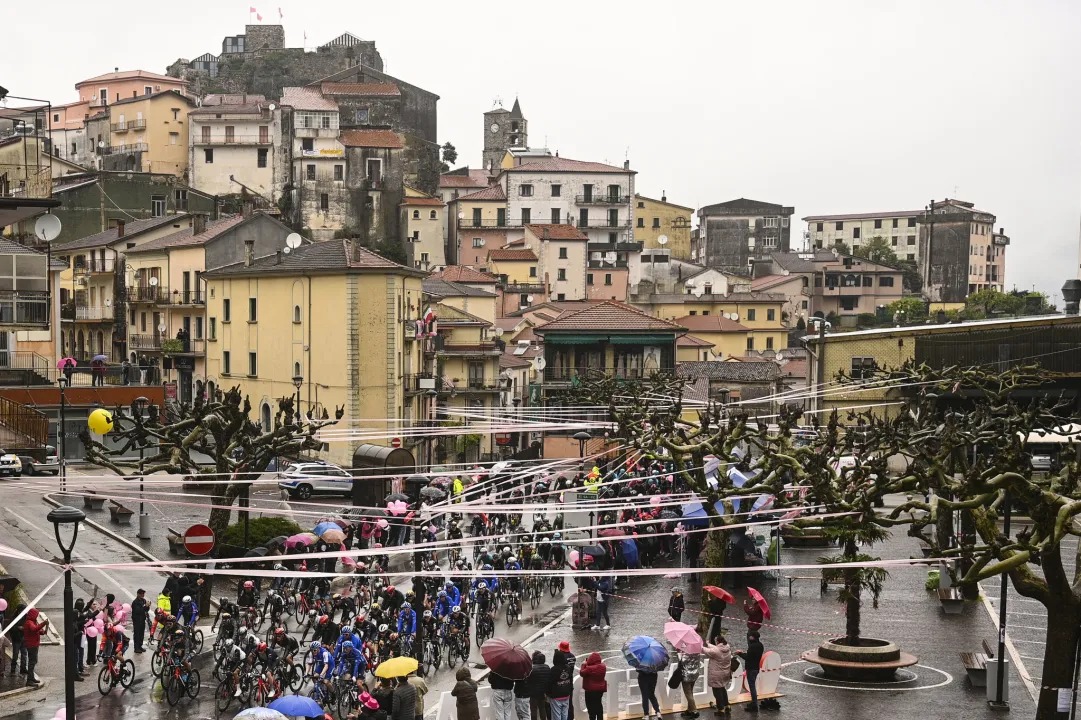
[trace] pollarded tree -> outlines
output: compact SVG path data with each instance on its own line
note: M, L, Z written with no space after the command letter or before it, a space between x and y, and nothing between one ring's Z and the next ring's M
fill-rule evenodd
M220 538L229 524L232 504L276 457L298 457L302 452L319 450L323 443L315 436L321 428L335 424L344 415L344 408L338 408L332 420L324 408L323 418L303 417L295 411L292 397L280 399L271 429L251 420L251 403L236 386L227 391L216 390L215 397L208 400L198 396L192 406L138 407L133 404L128 415L115 408L111 448L93 439L85 428L80 435L89 461L110 469L122 477L167 473L188 475L207 474L214 478L211 491L213 507L207 523ZM193 452L209 456L212 464L199 463L193 457ZM130 459L138 454L140 448L146 448L144 460Z

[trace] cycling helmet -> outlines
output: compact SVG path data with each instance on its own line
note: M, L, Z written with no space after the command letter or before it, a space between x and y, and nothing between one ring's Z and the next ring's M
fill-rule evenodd
M179 628L178 628L174 630L174 635L178 636L183 637L184 633L183 629Z
M386 588L385 592L389 593L393 593L395 590L395 586L389 584Z
M352 650L354 647L352 640L347 640L342 643L343 650Z
M457 605L456 605L452 607L452 613L460 613L461 611L461 607Z
M517 562L518 558L514 555L512 555L507 558L507 562L509 563L513 563Z
M553 536L554 541L555 540L561 540L563 535L559 532L555 532Z
M489 571L493 569L492 565L487 563L483 565L481 569L487 571Z
M314 651L318 651L321 647L320 643L317 641L313 641L310 645L310 649Z
M343 624L341 628L341 635L346 636L351 634L351 632L350 628L347 624Z
M319 617L318 623L321 625L325 624L329 622L329 618L327 615L323 615Z
M406 602L401 605L402 610L410 610L412 605L408 602Z
M220 615L223 620L231 618L231 614L228 612L224 612Z
M481 581L478 585L478 589L487 589L487 584L485 581Z
M279 627L275 629L275 635L280 638L280 637L284 637L286 635L286 631L284 627Z
M232 647L234 643L233 639L229 638L225 640L225 645L226 649L228 649Z
M192 599L190 595L184 595L182 599L182 603L189 603L193 600Z
M427 619L432 617L432 611L430 610L425 610L423 614L423 618Z
M444 590L440 590L437 594L438 598L443 598L447 597L447 591Z
M543 537L541 541L542 544L551 542L551 539L547 537Z
M243 587L246 589L253 589L254 587L254 582L249 580L244 582Z
M453 583L447 580L444 584L445 589L446 588L451 588L453 587ZM460 558L458 562L461 562Z
M267 648L267 643L265 642L259 642L257 649L261 652L265 651Z
M242 637L246 636L247 632L248 632L248 628L243 626L238 629L238 636Z
M380 633L384 633L388 631L388 625L384 623L384 624L379 625L378 630Z
M308 616L314 618L316 615L316 610L313 608L308 611Z
M505 546L501 552L505 555L509 555L513 552L509 546Z
M227 598L223 597L219 599L219 605L226 606L230 605L231 601Z
M275 571L280 571L284 570L284 566L280 563L275 563L273 567L274 572Z

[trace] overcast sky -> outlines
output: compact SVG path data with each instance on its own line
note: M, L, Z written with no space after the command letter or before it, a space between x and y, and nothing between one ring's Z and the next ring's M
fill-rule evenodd
M459 163L480 167L483 113L500 97L508 108L519 95L533 147L546 145L566 157L618 163L629 157L639 192L693 207L743 197L795 206L796 218L812 214L918 209L933 198L958 197L996 215L1012 242L1007 258L1007 284L1054 293L1077 270L1081 177L1081 1L838 2L827 0L782 2L676 1L644 3L562 1L461 4L416 0L405 4L306 0L252 0L266 22L276 22L281 7L288 46L316 46L346 31L376 41L389 73L439 94L439 136L459 148ZM73 0L51 0L48 14L22 13L5 39L0 81L12 94L68 102L75 99L74 82L118 67L162 72L175 59L220 52L222 36L243 33L249 3L200 0L100 12Z

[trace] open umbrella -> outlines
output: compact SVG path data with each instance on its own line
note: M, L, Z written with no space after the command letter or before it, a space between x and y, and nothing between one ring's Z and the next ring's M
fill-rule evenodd
M436 487L430 486L420 489L420 495L422 498L434 500L438 501L446 498L446 492Z
M735 598L730 593L723 589L715 586L703 586L703 589L710 593L710 594L728 604L735 604Z
M348 520L340 518L338 518L331 521L343 530L345 530L351 527L352 523Z
M622 530L614 528L610 528L608 529L602 530L598 533L599 537L605 537L603 538L613 537L617 537L627 534Z
M321 539L328 543L335 544L343 543L345 537L345 533L335 525L331 528L326 530L320 535Z
M416 659L409 657L396 657L380 663L375 673L376 677L389 678L402 677L406 676L411 672L415 672L418 668L418 663Z
M682 521L685 526L696 527L704 527L708 522L708 515L701 502L696 499L683 505L681 509L682 511Z
M493 638L486 641L481 648L482 657L492 672L502 677L512 680L523 680L529 675L532 668L532 661L528 652L519 645L514 644L505 638Z
M628 568L637 568L639 564L639 556L637 544L633 539L625 539L620 541L624 559Z
M393 515L400 515L405 514L408 510L408 503L396 500L388 503L388 511Z
M70 357L65 357L67 358L63 358L57 362L57 368L62 370L69 364L73 367L75 367L77 363L75 359Z
M696 654L701 652L703 645L703 641L694 628L681 622L671 621L664 624L664 636L675 648L681 652Z
M655 638L640 635L632 638L623 646L622 650L624 657L630 666L636 669L654 672L658 672L667 666L669 657L668 651Z
M762 610L765 621L771 619L771 612L768 604L762 594L756 589L751 587L747 587L748 594L752 597Z
M287 547L293 547L297 545L309 545L317 539L316 537L308 533L302 533L288 537L285 543Z
M108 362L108 357L102 354L93 356L92 361L99 362Z
M391 493L385 497L385 502L406 501L410 500L407 495L400 493Z
M265 547L259 547L249 550L243 557L263 557L267 555L268 549Z
M310 697L299 695L286 695L276 699L267 705L268 709L275 710L287 716L318 717L322 717L324 712L318 703Z
M321 522L313 528L312 533L317 536L321 536L328 530L340 530L336 524L332 522Z
M659 514L659 518L663 520L676 520L680 519L680 515L674 511L669 509L664 509Z
M240 712L234 716L234 720L287 720L287 717L278 711L263 707L250 707Z

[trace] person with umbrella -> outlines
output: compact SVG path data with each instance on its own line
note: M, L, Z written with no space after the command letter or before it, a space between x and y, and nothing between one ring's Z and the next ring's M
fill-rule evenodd
M694 688L701 674L701 658L702 640L695 634L693 638L689 638L677 645L677 659L679 666L677 673L682 673L681 682L682 688L686 701L686 708L680 715L685 718L695 718L699 717L694 698Z
M628 664L637 671L637 680L643 707L643 720L660 720L661 713L656 693L658 674L668 663L668 651L652 637L644 636L635 636L624 645L623 654ZM650 716L649 709L651 705L656 713Z
M759 632L764 618L764 612L760 605L750 599L744 601L743 609L747 616L746 624L748 631L748 635Z
M495 720L516 720L514 689L515 681L492 670L489 675L489 682L492 689L492 707Z
M392 694L390 720L415 720L415 715L417 700L416 688L409 683L406 676L399 676L397 680L397 685Z

